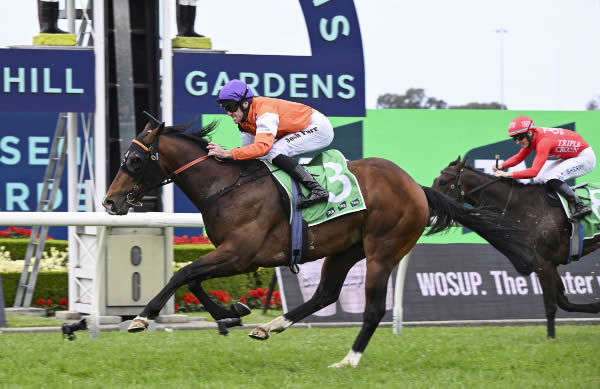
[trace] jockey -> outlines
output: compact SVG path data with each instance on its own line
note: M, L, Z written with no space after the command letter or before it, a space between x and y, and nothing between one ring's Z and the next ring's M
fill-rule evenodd
M591 214L591 209L585 205L565 181L571 178L579 177L591 172L595 168L596 158L592 149L582 137L577 133L566 129L537 127L533 121L528 116L519 116L510 123L508 130L509 134L521 148L518 153L497 166L491 166L496 177L510 177L516 179L534 178L534 182L545 183L548 188L558 192L564 196L573 209L571 217L576 219ZM525 159L532 151L536 153L532 166L524 170L512 172L504 172L503 169L517 165ZM549 157L558 159L554 160L548 160Z
M299 202L298 208L304 208L315 203L327 200L330 194L315 181L314 177L301 165L291 157L324 148L332 142L334 133L331 123L324 115L308 106L299 103L267 97L255 97L251 89L241 80L231 80L220 91L217 101L238 126L242 141L242 147L226 150L211 141L208 146L210 156L240 160L256 159L267 160L286 172L310 191L310 195Z

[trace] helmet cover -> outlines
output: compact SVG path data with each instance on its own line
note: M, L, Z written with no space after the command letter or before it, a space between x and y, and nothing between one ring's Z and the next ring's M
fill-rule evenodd
M254 95L251 88L248 87L244 82L240 80L235 79L228 82L220 91L218 97L218 101L228 100L239 101L250 100Z
M508 130L508 136L510 137L518 134L527 132L532 129L536 128L536 126L532 119L524 115L520 115L511 121Z

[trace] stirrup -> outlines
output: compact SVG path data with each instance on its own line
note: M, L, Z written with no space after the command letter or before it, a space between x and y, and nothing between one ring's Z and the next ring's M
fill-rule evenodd
M297 207L298 209L302 209L307 207L313 204L327 200L329 196L329 193L325 190L316 190L311 192L307 198L303 199L302 199L298 202Z
M584 205L578 207L576 206L574 211L571 215L572 220L573 219L579 219L588 215L592 212L591 208L588 207Z

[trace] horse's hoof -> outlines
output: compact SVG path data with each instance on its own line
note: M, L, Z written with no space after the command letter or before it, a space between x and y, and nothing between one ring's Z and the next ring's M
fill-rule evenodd
M149 325L147 321L142 319L136 318L130 324L128 328L128 332L133 333L140 332L146 330L148 326Z
M260 327L257 327L251 331L248 335L250 337L254 339L261 340L267 340L269 337L269 333L264 328Z
M250 308L246 305L240 302L237 302L232 305L233 310L241 317L245 316L251 313L251 312Z
M227 336L229 332L227 328L233 327L236 326L241 326L242 322L240 318L224 318L226 319L221 319L216 321L218 328L219 334L226 336Z

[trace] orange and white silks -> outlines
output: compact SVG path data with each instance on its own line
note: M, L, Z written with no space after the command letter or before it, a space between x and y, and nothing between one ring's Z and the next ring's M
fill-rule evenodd
M309 126L312 112L312 108L303 104L274 98L264 97L254 97L250 106L247 119L239 125L241 131L245 132L254 136L254 142L232 150L233 159L239 160L254 159L263 156L269 152L275 140L296 132L303 130Z

